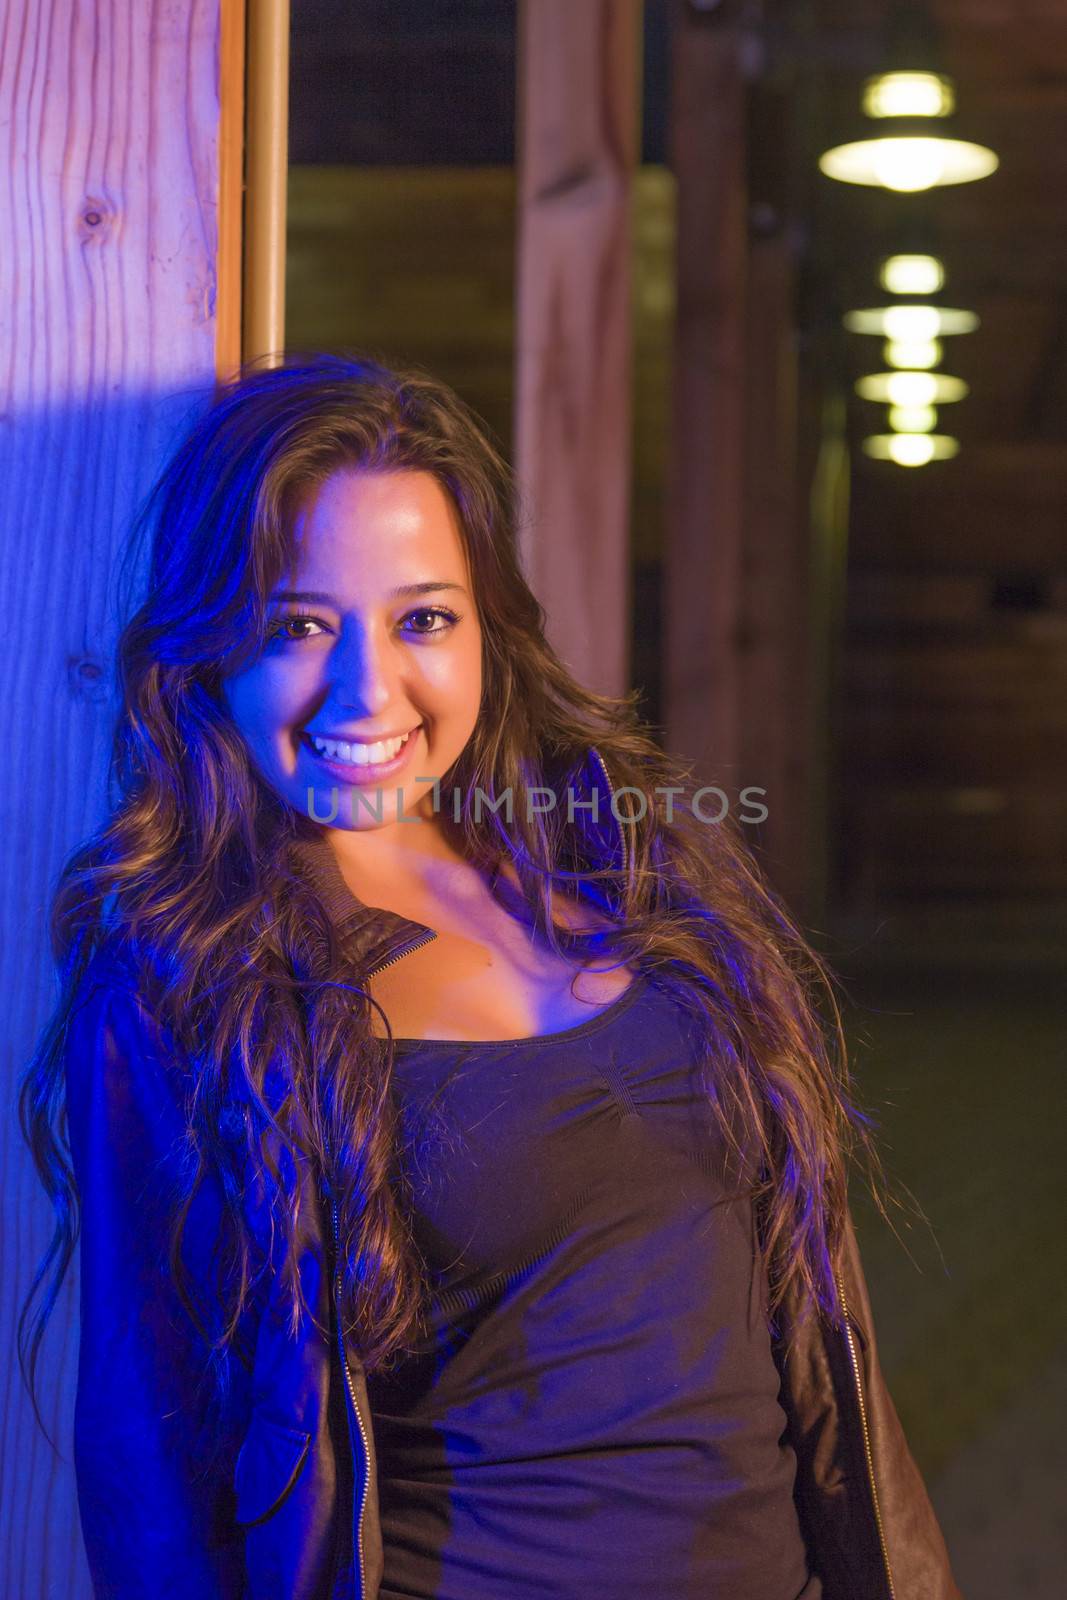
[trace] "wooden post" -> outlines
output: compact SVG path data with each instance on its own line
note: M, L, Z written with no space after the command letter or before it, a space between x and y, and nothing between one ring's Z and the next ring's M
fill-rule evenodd
M528 512L519 542L526 575L547 612L548 637L582 682L606 694L623 694L628 686L630 441L631 418L630 215L633 173L637 161L641 6L637 0L522 0L520 11L518 151L519 181L517 293L515 461Z
M677 187L677 290L668 471L664 596L665 634L664 717L668 746L693 764L695 780L722 785L735 803L735 788L746 781L740 765L740 727L743 684L741 548L743 535L747 215L745 155L745 100L741 35L735 23L676 0L672 50L671 160Z
M38 1428L19 1371L16 1348L17 1313L52 1230L53 1218L13 1113L16 1088L56 997L45 913L61 862L101 822L106 810L106 769L114 717L115 561L134 513L197 395L209 396L218 366L232 364L239 321L234 255L240 232L232 165L240 122L240 7L223 0L171 0L163 7L132 0L10 0L0 13L0 139L4 144L5 235L0 254L0 579L7 671L0 709L5 750L0 796L6 855L19 869L0 874L0 998L4 1019L0 1073L8 1113L0 1124L5 1193L0 1334L6 1383L0 1437L0 1561L4 1592L24 1600L90 1600L70 1453L78 1340L78 1262L69 1268L42 1345L38 1399L55 1451ZM230 176L222 180L219 146L229 139Z
M290 7L289 0L248 0L247 52L246 171L243 271L242 346L244 359L278 356L285 346L285 299Z

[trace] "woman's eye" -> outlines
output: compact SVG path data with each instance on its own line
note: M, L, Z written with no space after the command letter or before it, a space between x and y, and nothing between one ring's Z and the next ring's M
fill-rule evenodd
M446 608L438 607L419 608L409 613L405 619L406 622L412 618L422 618L441 619L442 627L418 628L414 630L415 634L423 636L441 634L449 630L458 620L457 615Z
M299 642L314 635L286 633L283 631L295 625L311 624L313 627L321 629L321 624L313 617L301 614L295 614L278 618L268 631L268 640L273 640L280 637L285 642Z

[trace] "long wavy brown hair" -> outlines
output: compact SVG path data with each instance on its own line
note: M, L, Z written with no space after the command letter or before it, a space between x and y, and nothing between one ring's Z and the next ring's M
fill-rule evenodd
M265 784L225 707L220 684L266 646L269 594L294 562L294 510L338 467L431 472L457 510L484 638L483 701L474 736L444 781L468 798L454 836L500 898L577 969L606 956L642 969L676 996L698 1023L702 1080L727 1148L737 1153L759 1220L758 1247L770 1287L770 1318L787 1294L839 1320L834 1276L840 1260L849 1160L860 1155L869 1178L882 1179L871 1116L854 1101L834 979L765 881L731 821L709 826L688 805L689 768L665 754L636 711L637 692L616 700L583 689L545 639L545 613L522 575L515 536L521 508L512 474L480 418L447 386L420 369L396 370L360 355L289 355L277 367L250 366L215 392L169 461L136 522L132 549L149 540L147 594L122 630L118 648L120 705L111 760L112 804L108 822L65 863L52 906L51 937L62 993L20 1087L20 1123L56 1215L54 1236L21 1312L18 1356L32 1396L40 1341L77 1238L80 1217L63 1100L65 1029L89 963L104 945L123 948L139 990L183 1062L189 1147L196 1154L175 1201L170 1263L177 1289L213 1353L225 1356L258 1281L256 1247L243 1204L249 1167L261 1174L273 1216L291 1243L296 1223L291 1167L266 1157L269 1137L318 1165L338 1203L343 1325L368 1370L386 1366L422 1330L427 1283L397 1172L396 1133L388 1090L392 1051L371 1037L371 1002L319 898L288 860L288 845L309 827ZM560 810L474 818L469 798L542 785L561 793L595 746L617 789L680 791L670 821L658 803L627 827L625 860L608 835L577 835ZM181 1266L181 1235L192 1192L209 1175L220 1185L231 1246L213 1334ZM558 928L553 911L561 895L599 908L586 927ZM292 1328L308 1311L292 1251L285 1253ZM521 895L493 875L504 858L517 864ZM281 1094L268 1090L268 1066L284 1064Z

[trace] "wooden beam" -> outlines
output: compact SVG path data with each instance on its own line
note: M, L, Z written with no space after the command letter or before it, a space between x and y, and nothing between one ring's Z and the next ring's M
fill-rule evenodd
M42 1417L55 1448L39 1429L19 1372L15 1340L18 1309L52 1233L53 1217L12 1111L17 1086L57 997L46 914L60 864L107 816L107 764L115 713L113 677L117 561L133 517L197 395L211 394L219 351L233 353L233 320L220 331L220 236L237 239L233 183L220 184L220 139L232 120L220 106L220 45L234 23L215 0L170 0L164 7L135 0L10 0L0 11L0 135L6 199L0 266L0 357L3 397L0 437L0 601L6 621L6 676L0 716L8 759L0 776L0 807L8 856L19 868L0 875L0 1000L4 1017L0 1077L8 1112L0 1127L5 1196L0 1342L6 1387L0 1430L0 1558L4 1592L28 1600L89 1600L92 1591L82 1546L72 1461L71 1430L78 1347L78 1259L66 1273L42 1346L38 1391ZM27 741L26 730L47 728L48 738Z
M290 0L247 0L247 89L243 279L244 294L242 341L244 358L274 357L284 349L289 66Z
M519 535L524 571L546 611L548 638L583 683L603 693L620 696L628 686L631 402L630 219L633 176L638 157L641 4L633 0L521 0L519 18L518 207L515 462L527 510Z
M668 746L694 764L694 778L726 787L742 782L740 732L743 685L741 554L743 527L747 224L745 153L745 103L740 34L736 25L676 0L672 30L671 157L677 192L677 285L667 497L667 530L664 579L665 631L664 717Z
M218 255L216 306L216 373L222 380L239 366L242 354L243 200L244 188L246 28L246 0L220 0L219 90Z

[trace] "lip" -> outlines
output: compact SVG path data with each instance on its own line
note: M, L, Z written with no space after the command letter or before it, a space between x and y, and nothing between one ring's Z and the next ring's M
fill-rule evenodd
M395 757L388 761L360 767L331 760L316 751L308 733L301 735L301 745L315 765L334 781L353 786L367 786L384 781L400 771L410 758L423 724L418 724L410 733L405 744Z

